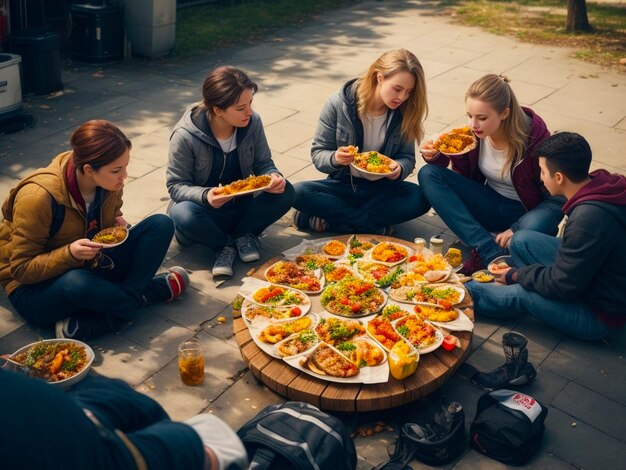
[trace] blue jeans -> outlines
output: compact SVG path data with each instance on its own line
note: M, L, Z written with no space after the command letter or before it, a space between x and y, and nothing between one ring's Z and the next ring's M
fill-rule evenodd
M71 269L59 277L31 285L22 285L12 292L9 299L20 315L35 326L47 326L67 317L80 312L95 314L108 314L129 322L134 316L138 308L144 304L143 295L149 283L161 265L169 246L174 233L174 227L171 219L163 214L155 214L135 225L129 232L129 237L123 244L111 249L103 249L102 253L112 261L113 269L105 269L111 263L105 258L100 267L94 269L84 268Z
M501 232L511 228L514 232L521 229L532 230L552 235L556 234L558 224L563 216L561 208L565 200L561 197L549 197L533 209L527 212L521 202L504 197L487 185L476 182L449 169L430 164L421 168L418 174L418 180L424 194L428 199L437 213L451 230L469 247L475 248L485 264L499 256L507 254L506 250L499 246L490 232Z
M378 229L401 223L423 215L431 208L418 185L404 181L400 182L381 180L373 182L353 180L352 184L345 180L326 179L326 180L300 182L295 184L295 194L294 207L301 212L324 219L329 231L344 233L372 233Z
M232 243L233 239L249 233L258 236L263 230L276 221L290 209L293 201L294 187L287 181L283 194L272 194L264 191L256 197L246 196L235 198L218 209L212 207L208 205L202 205L189 201L184 201L174 204L168 209L168 213L174 222L177 240L184 245L201 244L217 251Z
M466 284L474 302L474 310L478 316L482 315L498 318L516 318L527 314L537 318L573 337L585 340L601 340L613 332L581 301L565 302L546 298L535 292L529 291L518 284L504 286L495 284L488 284L471 281ZM510 247L514 265L519 267L532 264L550 265L554 262L561 240L542 233L521 230L514 234Z

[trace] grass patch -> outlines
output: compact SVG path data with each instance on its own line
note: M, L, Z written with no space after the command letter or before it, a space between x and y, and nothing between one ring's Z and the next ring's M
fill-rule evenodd
M234 4L231 2L227 5L213 4L177 9L176 42L173 54L179 57L188 57L207 53L222 47L246 42L251 43L269 39L272 32L284 27L300 25L322 12L326 13L350 4L359 3L359 0L248 0Z
M587 33L566 33L567 11L566 1L558 0L526 0L514 1L492 0L442 0L441 5L446 11L453 13L453 18L464 25L477 26L495 34L513 36L525 42L569 47L576 50L573 55L581 60L615 68L626 69L619 61L626 56L626 7L618 5L587 3L588 18L593 30Z

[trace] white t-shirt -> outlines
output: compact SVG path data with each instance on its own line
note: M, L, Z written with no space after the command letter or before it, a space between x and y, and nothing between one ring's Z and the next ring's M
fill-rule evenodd
M488 138L482 140L479 153L478 165L481 172L487 179L487 184L499 194L507 198L520 201L520 199L516 192L512 182L510 171L509 169L503 174L502 170L505 164L506 158L504 151L495 149L492 145L490 139Z
M231 137L224 139L217 139L218 142L223 151L225 156L237 148L237 129L235 129Z
M390 113L389 112L379 116L374 116L366 115L363 121L364 137L363 148L359 150L363 152L374 151L378 151L383 146L388 125L391 119Z

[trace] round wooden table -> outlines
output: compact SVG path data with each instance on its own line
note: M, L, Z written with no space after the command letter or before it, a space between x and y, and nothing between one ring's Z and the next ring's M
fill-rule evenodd
M441 348L431 353L421 355L418 367L415 374L401 381L396 380L390 375L387 383L377 384L346 384L330 382L315 377L292 367L283 361L267 354L255 344L243 319L236 318L233 325L236 340L243 358L252 374L271 389L291 400L307 402L324 410L340 412L372 411L393 408L419 399L431 393L443 384L465 360L470 350L472 332L451 332L460 339L461 347L449 352ZM473 303L467 290L464 300L458 307L473 321ZM357 236L368 241L373 238L378 241L391 241L415 248L412 243L390 237L366 235ZM281 258L277 257L263 264L253 276L265 280L263 274L266 269ZM323 311L319 302L319 294L312 297L312 311ZM340 236L335 238L346 242L349 236Z

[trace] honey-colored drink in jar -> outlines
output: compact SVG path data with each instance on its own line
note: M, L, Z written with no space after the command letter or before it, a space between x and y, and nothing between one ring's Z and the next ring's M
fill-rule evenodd
M202 383L204 378L204 356L203 351L197 339L193 338L181 343L178 349L178 360L179 370L182 382L187 385L198 385Z

